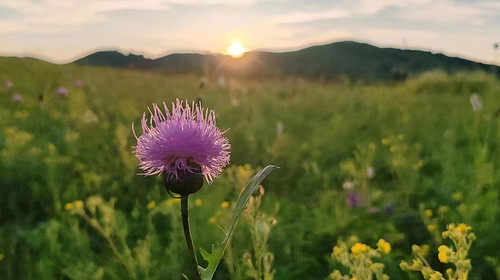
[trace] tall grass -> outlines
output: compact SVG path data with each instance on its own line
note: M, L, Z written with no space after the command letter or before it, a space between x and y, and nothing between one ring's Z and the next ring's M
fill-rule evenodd
M136 176L137 161L130 150L135 143L130 124L138 130L142 112L154 102L201 98L203 105L216 110L220 128L230 128L226 135L232 144L231 166L221 177L192 198L200 200L191 213L194 239L205 249L223 234L217 226L228 222L229 212L221 203L235 200L250 171L271 163L282 167L265 181L266 193L260 204L261 210L277 220L267 239L268 249L274 256L274 279L322 279L340 267L329 258L336 241L355 235L369 245L382 238L393 245L384 272L394 279L416 279L414 275L399 270L399 260L410 258L411 244L427 244L434 249L442 242L433 234L453 222L470 224L478 237L470 251L473 267L469 279L492 279L500 261L500 252L491 248L500 242L499 229L499 119L495 113L500 105L500 82L485 73L460 73L452 76L439 72L431 72L398 84L359 85L346 83L324 83L295 80L229 81L223 89L212 80L201 90L198 76L166 76L156 73L73 66L56 66L26 59L2 58L0 62L0 229L0 279L129 279L177 279L189 266L179 226L179 207L167 197L158 179ZM237 229L226 260L216 275L216 279L247 279L245 254L255 254L252 233L246 226ZM84 202L85 213L96 220L108 237L64 205L78 200ZM473 111L468 98L475 91L484 103L482 111ZM59 86L66 86L70 92L65 99L55 93ZM356 195L360 203L349 208L348 195ZM13 93L21 94L24 100L18 104L11 100ZM77 78L85 82L83 88L72 85ZM435 255L429 262L443 270ZM15 83L11 90L2 85L9 80ZM355 188L343 189L344 182L350 182ZM434 210L432 218L425 215L425 209ZM372 168L374 176L366 176L366 168ZM111 248L109 240L113 242L120 257Z

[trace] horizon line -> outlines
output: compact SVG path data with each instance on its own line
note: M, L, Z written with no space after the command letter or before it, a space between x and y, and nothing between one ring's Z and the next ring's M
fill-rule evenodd
M99 52L117 52L125 56L133 55L136 56L141 56L146 59L151 61L171 55L178 54L189 54L212 55L220 55L229 56L229 54L220 52L193 50L194 49L175 49L167 51L157 56L149 55L145 52L130 50L125 50L120 47L102 47L100 48L96 48L70 59L65 62L57 61L39 54L7 54L0 54L0 57L5 57L28 58L40 60L49 63L59 65L65 65L74 63L79 60ZM487 65L500 67L500 64L493 62L480 60L455 54L449 54L443 51L434 51L430 49L415 47L398 47L390 45L381 45L366 41L360 41L345 38L345 39L330 41L326 41L311 43L289 48L277 48L267 47L252 49L244 53L260 52L281 53L294 52L313 47L322 46L338 43L351 42L368 45L382 49L394 49L404 51L421 51L430 53L436 55L440 54L452 58L457 58L466 60Z

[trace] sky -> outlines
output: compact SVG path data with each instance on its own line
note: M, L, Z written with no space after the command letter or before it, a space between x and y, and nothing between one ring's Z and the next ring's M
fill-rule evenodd
M0 0L0 56L33 56L57 63L67 63L98 50L119 50L125 53L142 54L150 59L177 52L225 53L232 42L238 41L248 50L257 49L279 51L297 50L307 46L349 40L363 42L382 47L393 47L407 49L420 49L483 62L500 64L500 47L495 52L494 43L500 42L500 0L296 0Z

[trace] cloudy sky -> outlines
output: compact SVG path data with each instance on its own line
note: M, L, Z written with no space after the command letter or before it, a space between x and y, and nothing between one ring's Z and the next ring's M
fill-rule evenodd
M218 52L224 53L232 41L239 40L247 49L294 50L310 45L343 40L353 40L370 43L379 46L428 50L490 63L500 64L500 47L495 58L493 44L500 41L500 0L299 0L0 0L0 55L33 56L60 63L69 62L93 51L114 49L141 54L153 58L179 51Z

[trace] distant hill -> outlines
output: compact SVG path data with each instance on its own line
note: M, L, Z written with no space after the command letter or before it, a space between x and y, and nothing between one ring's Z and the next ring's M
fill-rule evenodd
M380 48L368 44L349 41L309 47L297 51L283 52L252 51L237 59L225 55L215 54L176 53L155 59L148 59L140 55L127 55L114 51L96 52L74 62L79 65L105 66L119 68L128 68L157 71L170 74L175 73L193 73L204 75L223 73L229 75L236 75L246 77L269 77L300 76L308 78L340 79L344 77L356 80L398 80L430 70L439 69L451 73L461 71L482 71L500 73L500 67L485 64L460 58L416 50L404 50L392 48Z
M119 68L128 68L136 66L140 68L144 67L145 70L151 66L149 66L154 60L147 59L140 55L136 55L132 54L128 55L125 55L117 51L102 51L93 53L74 62L77 64L84 65L97 66L101 66Z

